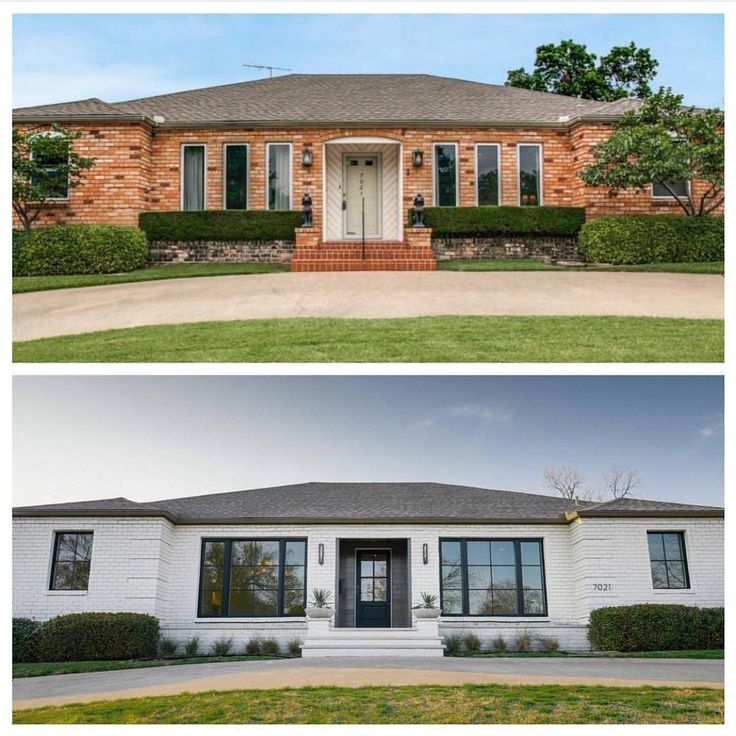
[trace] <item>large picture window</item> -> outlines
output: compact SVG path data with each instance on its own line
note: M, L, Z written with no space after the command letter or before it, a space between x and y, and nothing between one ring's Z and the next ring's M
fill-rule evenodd
M519 205L524 206L537 206L542 204L542 179L541 144L520 144L517 149L519 181Z
M653 587L657 589L689 589L689 580L684 539L684 534L680 532L647 532Z
M57 532L55 536L50 586L50 590L88 590L92 548L93 532Z
M478 144L476 148L476 171L477 205L498 205L500 200L500 173L499 146L495 144Z
M542 541L538 539L444 539L440 541L441 571L441 608L444 615L497 616L546 616L546 601Z
M244 144L225 144L224 149L224 203L225 209L236 209L245 210L248 206L248 146Z
M300 616L305 614L306 539L203 539L200 578L199 617L214 617Z
M272 143L267 145L267 157L268 161L267 178L268 210L289 210L291 206L291 144L278 144Z
M182 210L188 211L205 210L205 146L201 144L187 144L182 147L182 177L181 181L182 189Z
M434 148L434 206L457 206L457 146L453 143L435 143Z

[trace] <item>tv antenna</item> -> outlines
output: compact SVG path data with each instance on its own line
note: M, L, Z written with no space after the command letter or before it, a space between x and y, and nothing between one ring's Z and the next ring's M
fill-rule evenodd
M240 66L246 67L253 68L261 70L269 70L269 77L272 78L274 70L281 71L292 71L292 68L285 68L274 66L263 65L249 64L243 64Z

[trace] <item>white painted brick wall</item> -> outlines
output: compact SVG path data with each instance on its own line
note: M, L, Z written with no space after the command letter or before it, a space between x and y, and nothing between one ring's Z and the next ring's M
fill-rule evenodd
M475 617L463 619L445 618L440 625L442 633L474 631L484 640L500 635L511 641L519 630L557 637L564 649L588 648L585 628L590 610L599 606L648 602L677 602L691 605L714 606L723 604L723 522L718 519L585 519L569 525L329 525L174 526L162 520L94 518L14 519L14 615L41 618L77 611L137 611L159 616L165 634L181 641L197 634L206 649L217 637L233 636L238 650L253 636L274 637L282 643L303 638L306 628L303 618L196 619L201 541L202 537L299 536L308 538L307 591L317 587L336 590L336 554L338 538L409 538L411 601L416 604L422 591L439 594L439 537L542 537L544 546L548 607L548 617L541 619ZM85 595L48 592L54 531L91 530L94 534L90 589ZM692 588L686 591L656 591L652 589L646 532L654 529L684 531ZM610 592L594 591L593 586L602 582L613 586ZM325 544L324 565L318 565L318 544ZM429 545L429 564L422 563L422 544Z

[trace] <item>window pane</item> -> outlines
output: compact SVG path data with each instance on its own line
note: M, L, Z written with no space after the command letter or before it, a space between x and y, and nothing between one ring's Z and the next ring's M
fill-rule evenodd
M228 603L228 612L230 616L245 616L253 614L255 607L253 589L247 590L231 590Z
M225 149L225 165L226 209L247 209L247 147L243 145L227 145Z
M648 542L650 558L652 560L665 560L662 534L656 533L648 533Z
M240 566L232 565L230 572L230 588L233 589L241 590L258 585L258 575L259 569L252 566Z
M667 576L666 563L652 560L651 565L653 586L655 589L668 588Z
M543 595L541 590L527 590L525 589L523 593L524 603L524 613L528 615L540 615L544 613L544 604Z
M491 587L491 568L486 566L468 566L468 587L471 589L486 589Z
M472 615L489 615L493 613L493 599L491 591L469 591L469 613Z
M56 564L53 585L53 589L65 590L66 589L71 589L73 584L73 562L59 562Z
M457 206L456 180L456 149L455 145L440 144L434 146L436 175L435 187L436 206Z
M515 566L493 566L492 573L493 586L494 590L500 588L516 588L516 570Z
M477 196L479 205L499 205L499 169L498 154L499 148L495 145L478 145L477 150Z
M461 545L459 541L443 541L441 544L441 558L442 564L452 564L456 563L459 564L461 559Z
M305 570L304 566L286 566L284 569L284 588L304 588L304 580Z
M277 590L253 590L253 615L277 615L277 603L278 597Z
M682 560L683 557L680 544L680 534L663 534L663 539L665 555L667 560Z
M85 533L77 535L76 557L80 560L85 560L89 561L91 559L92 543L92 533Z
M88 583L90 567L90 561L77 561L74 566L74 574L72 587L76 590L86 590L88 587Z
M373 573L373 559L361 559L361 577L372 577Z
M373 597L373 601L385 602L387 599L387 578L374 578Z
M32 185L42 187L48 191L50 198L64 199L68 198L68 177L65 169L68 164L68 155L44 154L38 151L32 150L32 155L40 170L32 178Z
M528 146L521 145L518 150L519 160L519 180L520 202L521 206L536 206L540 204L540 148L537 146Z
M373 601L373 579L371 578L361 580L361 601Z
M225 542L205 542L205 549L204 558L206 563L219 566L224 566Z
M302 541L297 542L285 542L285 553L286 555L285 564L290 565L303 565L305 562L306 546L306 542Z
M688 182L684 180L668 180L667 183L676 195L686 197L688 194ZM655 182L653 185L653 196L658 197L672 197L672 195L668 189L662 184Z
M374 564L374 575L379 576L386 576L387 565L385 559L375 559Z
M511 541L506 541L502 542L492 542L491 545L492 565L511 565L515 564L515 554L514 543Z
M667 562L667 567L669 588L678 589L687 587L684 564L681 562Z
M202 592L201 615L208 616L217 616L222 615L222 595L220 591L211 590Z
M202 580L203 589L211 590L216 589L221 589L223 585L224 568L209 565L205 565L203 572L203 582Z
M497 615L514 615L518 613L518 601L516 589L500 590L494 588L493 595L493 608L492 612Z
M451 591L444 590L442 598L442 612L445 614L458 614L462 613L462 600L460 591L451 590Z
M204 194L205 168L205 146L196 146L184 146L183 151L183 165L184 169L182 178L183 186L183 210L205 210Z
M523 566L522 569L523 588L542 589L542 582L541 568L538 566Z
M76 556L76 546L77 534L58 534L57 557L58 561L73 561Z
M284 613L287 615L304 615L304 590L286 590L284 593Z
M467 542L467 565L489 565L491 560L490 555L490 546L488 542Z
M273 210L290 210L290 148L289 144L276 144L268 146L268 209Z
M456 589L461 587L462 583L462 579L461 568L459 564L451 566L442 566L442 588L451 588Z
M523 565L541 565L540 546L540 542L524 542L523 540L520 544L521 550L521 561Z

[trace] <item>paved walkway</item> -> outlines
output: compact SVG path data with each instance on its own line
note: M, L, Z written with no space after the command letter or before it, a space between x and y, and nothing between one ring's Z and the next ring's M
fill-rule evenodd
M14 340L22 340L143 325L242 319L305 317L379 318L436 315L598 315L723 318L723 280L722 276L660 273L592 272L430 272L346 272L340 273L287 273L191 278L26 293L14 295Z
M472 683L638 686L647 685L723 688L723 660L592 658L498 658L477 659L445 657L440 659L384 658L374 660L362 658L341 658L247 661L191 665L179 665L140 669L15 679L13 683L13 708L18 709L70 703L217 690L252 689L330 685L355 687L365 685L467 684Z

